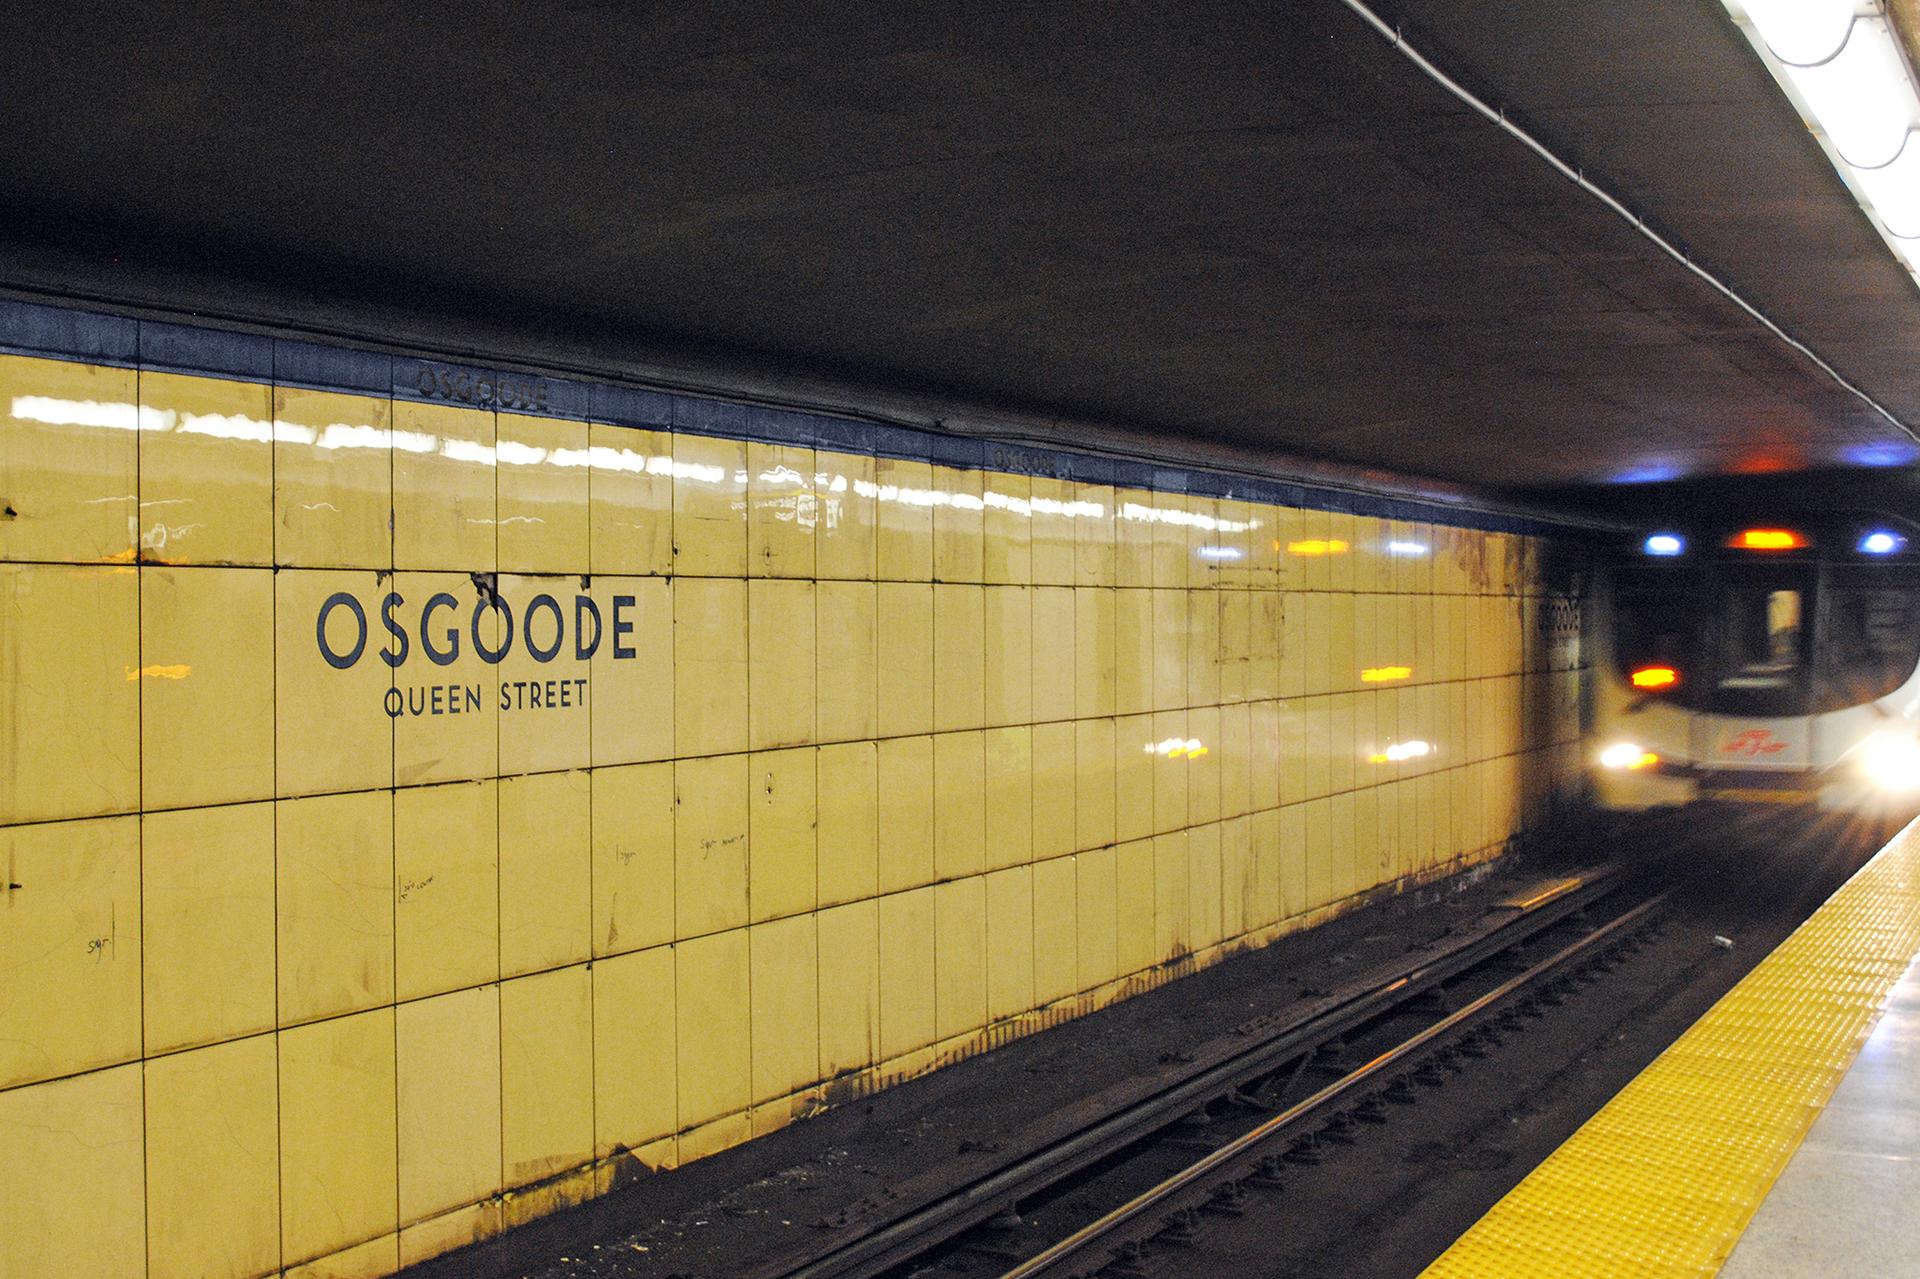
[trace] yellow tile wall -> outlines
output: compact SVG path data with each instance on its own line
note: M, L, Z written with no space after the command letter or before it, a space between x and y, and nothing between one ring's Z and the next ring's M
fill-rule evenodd
M231 1276L384 1272L604 1189L635 1166L670 1168L802 1114L1140 991L1348 907L1370 891L1495 855L1576 780L1580 657L1567 601L1550 593L1540 541L1516 535L425 403L0 355L0 471L13 514L0 529L0 1179L0 1272Z

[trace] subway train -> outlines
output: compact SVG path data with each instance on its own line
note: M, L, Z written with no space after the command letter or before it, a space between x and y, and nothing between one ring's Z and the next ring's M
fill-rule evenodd
M1606 809L1637 810L1708 801L1798 804L1890 815L1920 803L1920 529L1906 520L1859 511L1762 522L1677 524L1641 530L1604 554L1596 590L1592 775L1597 800Z

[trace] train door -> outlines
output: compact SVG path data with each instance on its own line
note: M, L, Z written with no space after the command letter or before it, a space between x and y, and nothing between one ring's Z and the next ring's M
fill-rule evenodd
M1708 769L1738 771L1801 771L1811 766L1810 711L1816 575L1811 565L1723 565L1708 637L1713 650L1708 701L1713 713L1695 716L1693 757Z

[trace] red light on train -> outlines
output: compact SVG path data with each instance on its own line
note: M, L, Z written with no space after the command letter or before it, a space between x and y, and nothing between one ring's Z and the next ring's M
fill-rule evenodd
M1802 534L1792 530L1773 528L1754 528L1743 530L1730 539L1728 546L1740 549L1771 551L1801 549L1808 545L1808 539Z
M1678 673L1674 668L1663 666L1655 666L1638 669L1632 672L1630 679L1633 687L1645 690L1654 690L1672 687L1678 683L1679 678Z

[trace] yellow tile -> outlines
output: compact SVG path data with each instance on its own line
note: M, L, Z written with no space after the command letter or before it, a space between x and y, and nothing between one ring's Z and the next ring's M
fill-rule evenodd
M1306 905L1310 910L1328 904L1338 897L1338 886L1335 880L1334 849L1330 821L1331 813L1329 800L1320 797L1303 804L1304 838L1302 853L1304 859Z
M756 580L748 584L750 747L757 750L809 744L814 740L816 653L815 585L810 581Z
M674 491L674 574L684 576L740 578L746 575L748 552L747 447L745 442L677 433L672 436Z
M1116 583L1115 489L1105 485L1077 484L1075 490L1076 585L1083 587L1113 587Z
M145 1239L142 1068L138 1063L0 1093L0 1233L9 1277L60 1276L64 1279L118 1279L145 1274Z
M673 582L675 754L686 756L746 750L749 738L749 667L747 583L741 580L680 577Z
M1035 863L1034 868L1034 980L1036 1004L1044 1005L1076 993L1077 974L1076 859L1068 856Z
M1079 720L1075 725L1076 758L1075 781L1075 848L1082 849L1101 847L1114 842L1116 812L1115 721L1108 719Z
M1077 531L1075 527L1074 485L1068 481L1046 476L1035 476L1030 479L1030 547L1031 581L1037 585L1072 586L1077 573Z
M1114 592L1114 703L1117 713L1124 715L1143 713L1153 709L1155 696L1155 655L1154 592L1143 589L1122 589Z
M1392 879L1390 867L1384 865L1383 845L1381 839L1379 789L1371 787L1354 793L1354 891L1364 891Z
M749 930L752 1067L752 1097L757 1102L785 1096L817 1081L820 1047L819 960L815 916L807 914L758 925Z
M402 1004L396 1010L399 1217L403 1226L485 1198L499 1188L501 1167L501 1120L500 987L491 985Z
M985 590L982 586L941 584L934 587L934 731L949 732L980 727L984 721L984 624Z
M1139 839L1117 845L1115 851L1116 970L1123 975L1142 971L1156 963L1160 957L1156 950L1155 840Z
M393 1233L336 1252L303 1265L289 1267L285 1274L286 1279L379 1279L399 1269L400 1261L398 1234Z
M1152 717L1154 754L1153 775L1154 832L1164 833L1185 827L1188 823L1189 800L1188 793L1189 762L1187 756L1189 751L1188 716L1183 710L1156 714Z
M592 771L593 954L610 955L671 941L674 934L674 880L676 855L673 764L665 762Z
M1257 590L1272 590L1280 586L1281 564L1284 559L1284 545L1280 539L1283 524L1281 508L1263 503L1252 503L1250 507L1250 527L1247 534L1248 555L1247 559L1249 586Z
M878 795L877 748L873 742L853 742L819 748L816 764L817 792L817 898L822 907L872 897L878 889ZM754 847L758 849L758 833L754 834Z
M1191 521L1187 524L1188 586L1192 588L1212 588L1218 586L1220 579L1220 565L1215 557L1219 546L1219 500L1209 496L1190 494L1184 499Z
M413 1266L437 1256L497 1236L503 1228L503 1204L496 1199L463 1206L402 1228L399 1234L400 1259L403 1266Z
M1142 838L1154 832L1154 779L1156 760L1153 716L1137 715L1116 720L1113 728L1114 839L1124 841Z
M826 1079L865 1067L879 1060L880 999L878 905L870 899L822 910L817 917L819 1017L819 1078Z
M1306 668L1309 643L1307 620L1309 597L1306 593L1291 591L1280 593L1281 625L1279 630L1280 646L1277 662L1280 696L1287 698L1296 698L1305 695L1307 686Z
M934 738L934 771L935 877L941 880L979 874L985 867L986 771L985 735L979 732L942 734Z
M1202 951L1223 941L1223 870L1220 826L1217 822L1194 826L1187 833L1187 860L1189 877L1188 916L1190 923L1190 945L1194 951Z
M935 498L932 468L928 462L880 457L875 465L878 489L877 528L877 572L883 581L930 581L932 573L933 509Z
M1033 944L1034 946L1032 868L1021 864L985 875L986 959L987 1016L992 1022L1022 1013L1034 1005Z
M538 578L502 574L498 580L499 594L512 613L513 637L506 655L479 690L482 700L494 700L498 713L499 771L502 775L585 767L591 762L590 707L591 660L604 637L596 600L579 586L578 579Z
M1186 703L1190 706L1214 705L1222 701L1220 616L1221 597L1228 592L1216 590L1195 590L1188 593L1188 646Z
M287 1263L323 1256L396 1228L397 1161L395 1031L394 1010L385 1008L281 1031L278 1037L282 1238Z
M985 864L988 869L1024 864L1031 860L1033 833L1032 789L1033 781L1033 730L1027 726L990 730L984 735L985 757Z
M1156 492L1152 495L1152 586L1161 589L1186 589L1189 585L1189 570L1190 548L1188 528L1188 509L1184 494Z
M224 1040L269 1029L275 1025L275 888L273 804L262 803L149 814L142 819L141 852L143 1009L147 1053Z
M500 1033L502 1186L520 1186L582 1166L594 1156L593 987L588 966L577 965L501 983L499 998Z
M1305 732L1306 794L1309 798L1330 794L1332 773L1332 699L1329 695L1306 699L1303 706Z
M823 451L816 451L815 489L817 506L815 537L817 572L820 578L870 581L876 576L877 504L876 461L872 456Z
M1082 718L1115 714L1117 682L1116 657L1116 591L1107 587L1080 587L1075 592L1075 714Z
M934 910L936 995L936 1036L944 1040L981 1027L987 1022L986 944L987 940L985 879L976 875L940 884L935 891Z
M1115 494L1115 584L1122 587L1150 587L1153 583L1153 542L1155 525L1153 519L1154 495L1143 490L1120 489Z
M983 526L983 575L986 582L1000 584L1029 584L1032 579L1031 541L1031 482L1028 476L999 472L988 472L985 476Z
M1187 801L1186 824L1199 825L1218 820L1221 810L1221 784L1220 709L1214 706L1202 705L1189 710L1186 717L1186 734L1190 747L1186 761Z
M394 997L394 893L393 796L385 791L284 801L276 804L276 833L279 1019L282 1025L389 1003Z
M138 818L125 817L0 829L0 870L15 887L0 898L7 925L0 932L0 972L7 973L6 996L0 999L0 1088L132 1059L140 1056L142 961Z
M1083 991L1091 990L1117 977L1118 863L1116 849L1110 846L1079 854L1076 858L1076 921L1077 988Z
M393 795L395 975L397 997L405 1000L496 980L499 974L498 782L488 781L399 790Z
M1040 586L1034 589L1032 597L1032 636L1033 644L1032 713L1036 723L1072 719L1076 709L1076 663L1077 647L1075 590L1065 587Z
M382 567L392 563L392 402L387 399L284 388L274 390L274 460L275 558L280 565L323 568ZM476 563L470 571L487 567Z
M141 571L141 664L137 673L141 704L142 803L150 809L272 798L274 787L273 684L274 589L271 569L154 567Z
M816 843L816 824L819 814L816 780L816 751L810 747L755 754L749 764L750 917L755 922L814 910L817 900L818 865Z
M985 589L983 625L984 631L984 683L983 704L984 722L991 726L1025 724L1032 720L1032 589L1024 586L991 586Z
M235 564L268 565L273 563L273 485L272 390L266 385L148 372L140 376L139 489L139 541L142 560L170 564Z
M0 824L132 811L138 805L138 581L135 569L0 564L0 651L6 654L7 678L0 682L0 721L9 727L0 737Z
M667 432L596 423L589 426L589 561L592 574L663 575L673 572L673 471L672 438Z
M394 672L381 655L399 650L382 623L383 602L389 597L391 580L367 571L307 571L282 569L274 574L275 691L274 700L276 792L285 796L392 786L395 721L390 717ZM393 616L407 633L410 657L420 651L418 609L427 599L409 596L413 609L394 606ZM425 661L408 671L442 669ZM451 611L444 616L443 630L453 625Z
M1189 671L1188 664L1191 655L1190 626L1187 614L1188 594L1185 590L1154 589L1152 593L1153 665L1153 708L1160 712L1188 706Z
M394 694L385 702L393 718L394 778L399 785L494 777L499 772L500 660L515 641L506 612L513 605L490 591L485 596L469 574L398 572L391 578L393 591L403 602L392 610L403 629L415 632L406 656L393 672Z
M1250 811L1261 811L1278 807L1280 802L1281 752L1281 703L1267 700L1250 703L1248 755L1249 783L1248 802Z
M496 426L493 412L442 404L395 401L393 411L392 486L393 563L400 569L489 572L495 568Z
M1354 516L1348 511L1328 512L1328 533L1331 543L1346 547L1343 552L1326 556L1329 578L1328 588L1335 592L1350 593L1355 589L1356 531Z
M923 888L881 897L878 902L880 1031L880 1060L891 1059L933 1042L936 1037L934 889Z
M1244 924L1249 932L1272 926L1283 918L1281 888L1283 860L1281 811L1277 809L1266 809L1254 813L1247 819L1245 856L1248 881Z
M500 964L502 975L516 975L589 959L593 929L592 774L582 771L503 779L498 785Z
M933 576L935 581L975 583L983 579L984 474L980 471L934 466L932 473L938 500L933 510Z
M677 1129L677 1072L675 950L664 946L598 960L592 965L593 1029L596 1158L608 1158L640 1147Z
M1237 703L1247 698L1251 663L1251 642L1252 594L1246 591L1230 589L1220 592L1218 642L1219 700L1224 703Z
M747 929L737 929L684 942L676 947L676 1029L679 1127L684 1130L745 1109L751 1099L751 1022L749 942Z
M815 457L812 448L749 442L747 447L748 481L748 572L754 576L806 578L815 577L816 496L814 491Z
M1055 857L1072 851L1077 840L1077 817L1075 797L1077 789L1076 730L1072 721L1037 724L1032 728L1032 793L1039 800L1032 805L1033 821L1032 856L1037 859Z
M1154 879L1154 944L1157 963L1185 956L1192 951L1191 894L1192 880L1186 830L1156 836L1153 842Z
M934 879L934 749L931 737L893 738L878 743L878 883L880 892L888 893L929 883Z
M276 1050L274 1037L263 1035L154 1059L146 1064L146 1185L149 1276L189 1279L215 1275L250 1276L279 1269L281 1262Z
M139 515L136 505L138 439L141 422L134 371L0 354L0 405L8 406L0 427L0 498L14 514L0 522L0 559L18 561L131 562Z
M1279 837L1280 888L1282 918L1290 918L1300 915L1315 905L1308 894L1308 841L1306 817L1307 804L1301 803L1279 809L1280 832Z
M670 758L674 752L675 710L673 583L661 578L595 578L590 594L601 620L601 641L592 648L588 694L592 761L595 767ZM590 617L583 622L590 634L595 622Z
M1251 707L1244 703L1221 707L1219 714L1219 739L1212 756L1219 777L1220 811L1223 817L1237 817L1250 811Z
M681 938L737 928L747 923L749 908L749 757L733 756L678 761L675 765L676 934Z
M589 553L589 427L585 423L501 413L497 417L498 566L502 572L586 574L592 569Z
M1329 710L1329 752L1330 774L1328 790L1334 793L1351 790L1356 782L1356 768L1359 761L1356 718L1358 705L1356 694L1342 693L1327 699Z
M1251 543L1253 507L1244 500L1220 499L1218 506L1219 526L1211 543L1217 548L1211 556L1218 577L1222 584L1233 590L1246 590L1252 583Z
M876 584L865 581L823 581L817 584L815 601L816 621L816 734L821 742L858 741L875 737L878 733L877 624Z
M1281 671L1282 632L1284 625L1284 597L1279 591L1258 590L1249 592L1251 610L1246 689L1249 700L1265 700L1280 697L1282 688Z
M929 584L880 582L877 595L878 720L882 736L929 732L933 724L934 592Z

